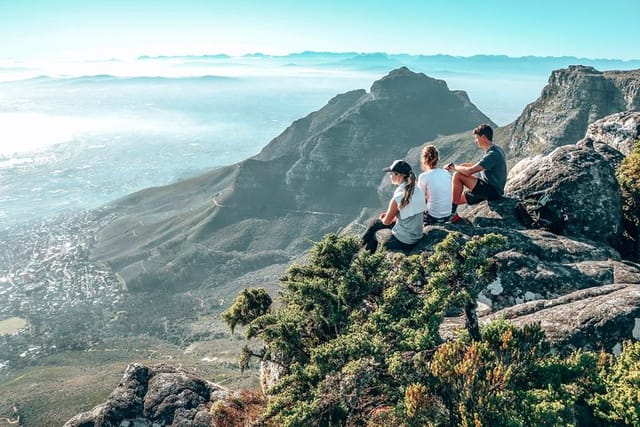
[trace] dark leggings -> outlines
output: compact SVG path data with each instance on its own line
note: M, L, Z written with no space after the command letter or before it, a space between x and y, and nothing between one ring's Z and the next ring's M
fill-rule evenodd
M376 252L379 243L383 243L386 249L392 251L396 250L407 251L414 247L416 245L407 244L400 241L392 235L388 240L379 242L376 236L376 232L383 229L393 229L394 223L386 225L379 219L374 219L369 222L369 226L368 228L362 237L362 241L364 248L372 253Z

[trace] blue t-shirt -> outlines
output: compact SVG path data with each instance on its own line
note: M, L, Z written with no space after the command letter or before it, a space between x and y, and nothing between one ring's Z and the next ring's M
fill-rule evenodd
M504 152L501 147L493 144L485 153L478 163L484 170L480 172L479 177L493 187L497 191L499 195L503 195L507 177L507 172L506 157Z

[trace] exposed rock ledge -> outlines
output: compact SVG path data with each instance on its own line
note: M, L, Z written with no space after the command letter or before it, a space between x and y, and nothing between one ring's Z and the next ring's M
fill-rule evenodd
M555 348L571 351L580 348L591 350L605 349L609 351L620 352L622 341L629 339L640 339L640 286L636 284L618 284L585 289L551 300L543 300L533 301L504 309L485 317L482 321L490 321L502 317L519 326L532 323L540 323L548 338Z

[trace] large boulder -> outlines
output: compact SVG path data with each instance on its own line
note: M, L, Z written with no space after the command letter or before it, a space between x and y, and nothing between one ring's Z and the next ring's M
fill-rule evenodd
M567 236L579 237L602 242L618 248L622 231L622 200L614 170L609 161L595 150L575 145L568 145L556 149L547 155L522 160L511 169L505 189L506 194L522 200L548 201L547 206L558 211L565 210L569 219L564 226L564 231Z
M198 426L207 427L211 425L210 409L213 403L219 400L228 398L231 394L228 390L216 384L203 380L184 370L166 365L145 366L138 364L131 364L126 369L121 381L104 403L87 412L76 415L66 423L64 427L80 427L145 426Z
M616 169L620 166L624 158L631 153L635 144L640 138L640 112L626 111L608 116L589 125L587 132L584 138L576 143L579 146L586 147L595 150L608 160L612 167Z
M601 350L619 352L623 341L631 339L640 340L640 286L636 284L619 284L590 288L578 291L550 300L538 300L502 310L480 318L481 323L503 318L519 326L527 324L539 324L557 351L568 352L578 349Z

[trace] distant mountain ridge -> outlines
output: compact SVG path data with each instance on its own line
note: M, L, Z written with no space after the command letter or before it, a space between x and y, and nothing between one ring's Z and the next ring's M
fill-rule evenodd
M260 53L255 53L238 56L223 54L164 56L140 56L140 60L177 60L196 61L209 60L218 62L231 61L244 58L251 59L255 58L285 63L290 65L342 66L346 68L370 68L387 70L403 66L425 70L451 69L455 70L459 69L472 70L477 73L496 72L500 73L513 72L528 74L543 73L547 74L552 70L579 64L601 69L629 69L640 68L640 58L628 60L609 58L585 58L569 56L554 57L550 56L533 56L513 57L505 55L484 55L458 56L443 54L428 55L403 53L395 54L380 52L369 53L359 52L325 52L305 51L283 55L272 55Z
M107 74L100 74L96 75L87 75L68 77L53 77L46 75L42 75L21 81L27 83L51 82L60 83L110 84L128 83L179 82L193 82L216 81L227 81L234 80L234 77L226 76L207 75L195 76L168 77L164 76L118 76Z

